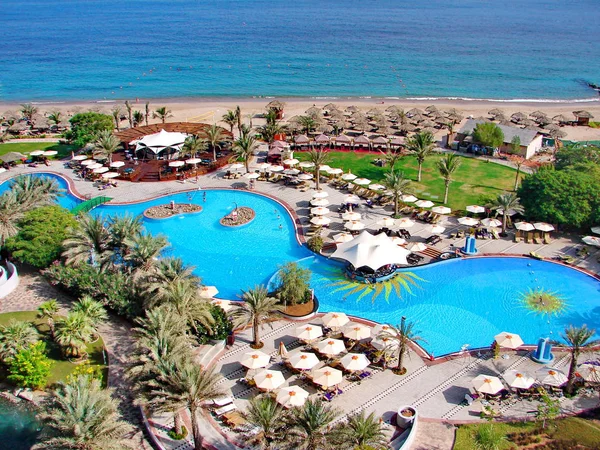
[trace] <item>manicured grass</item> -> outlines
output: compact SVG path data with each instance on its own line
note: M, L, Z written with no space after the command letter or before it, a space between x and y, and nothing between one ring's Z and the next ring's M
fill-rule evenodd
M59 346L50 339L49 334L49 329L45 320L41 320L37 318L37 312L33 311L24 311L22 312L16 312L0 314L0 325L6 325L13 319L19 321L25 321L33 323L40 334L42 340L46 342L49 357L53 363L48 381L48 386L50 387L58 382L65 380L67 376L73 372L78 365L72 363L64 358ZM105 363L103 354L104 344L101 337L95 342L87 345L86 350L89 356L88 360L91 365L102 366L103 381L105 386L108 378L108 368Z
M461 164L454 176L455 181L451 182L448 206L455 210L464 210L465 206L472 204L479 204L482 197L494 197L505 191L511 191L514 187L516 171L512 168L474 158L461 157ZM426 160L422 169L422 182L416 183L418 167L415 157L407 156L398 162L395 168L403 171L406 178L413 180L413 192L419 199L427 199L439 204L443 201L444 191L444 180L440 177L436 164L442 155L434 155ZM370 179L374 182L382 180L388 168L375 166L372 161L384 155L373 153L331 152L329 166L342 168L346 173L349 169L358 176ZM307 152L295 152L294 156L300 160L307 160Z
M36 150L54 150L59 152L54 158L59 159L70 155L71 151L77 150L77 147L73 145L60 144L53 142L12 142L10 143L6 143L0 144L0 156L10 152L18 152L23 154L27 154Z

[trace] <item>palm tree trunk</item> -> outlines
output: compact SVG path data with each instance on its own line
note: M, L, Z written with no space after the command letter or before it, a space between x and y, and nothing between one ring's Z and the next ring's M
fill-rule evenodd
M249 159L250 158L246 157L245 161L244 161L246 170L246 174L247 173L251 172L249 170Z
M182 433L183 422L180 411L176 411L174 414L174 429L177 434L181 435Z
M193 437L194 441L194 450L203 450L203 437L202 437L197 417L197 408L193 406L190 410Z
M316 165L315 168L315 176L316 190L318 191L320 188L320 165Z
M55 324L53 318L49 317L47 321L51 338L54 340L55 334Z
M162 116L161 119L163 124L164 124L166 119L166 115L164 116Z
M570 366L569 365L568 379L565 390L567 394L572 395L574 391L575 373L577 369L577 362L579 354L579 350L573 347L572 352Z
M449 187L450 182L446 180L445 185L444 203L445 205L448 201L448 197Z
M213 161L216 161L217 159L216 150L216 146L213 146Z
M503 211L503 216L502 233L505 234L506 234L507 218L507 211Z
M254 345L256 348L260 347L261 341L260 343L259 328L259 322L258 317L255 317L253 321L253 327Z
M397 217L399 213L399 196L397 195L394 196L395 212L395 216Z
M401 342L399 346L398 362L397 369L398 371L402 371L403 365L403 359L405 351L405 343L403 342Z
M517 172L516 174L514 187L514 191L517 191L519 178L520 172L520 168L517 168Z
M421 180L422 166L422 162L419 162L418 165L418 174L417 181L420 182Z

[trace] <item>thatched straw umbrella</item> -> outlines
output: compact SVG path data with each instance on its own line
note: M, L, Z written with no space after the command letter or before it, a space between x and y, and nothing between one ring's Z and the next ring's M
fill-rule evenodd
M595 117L589 112L584 110L580 110L578 111L573 111L574 116L575 116L577 121L577 125L581 125L585 126L589 125L589 121Z
M434 134L438 131L437 129L430 127L425 127L421 129L421 132L428 132Z
M331 133L334 129L334 127L326 123L321 123L323 124L318 125L316 129L318 132L323 133Z
M331 110L329 116L329 118L339 120L344 120L346 119L346 115L341 111L337 110Z
M508 118L502 113L498 113L500 114L495 115L492 120L499 121L508 121Z
M417 108L413 108L406 112L407 116L411 117L411 118L416 115L423 115L426 113L422 110Z
M366 113L368 117L372 117L380 115L382 115L382 111L378 108L375 107L371 109Z
M415 125L408 123L404 123L406 124L401 124L398 128L400 131L406 133L415 131L416 127Z
M545 116L547 114L539 110L537 110L529 114L530 117L537 118L541 116Z
M370 129L371 129L372 126L371 126L366 118L362 118L364 119L356 120L354 123L354 128L360 131L365 132Z
M359 111L355 112L351 114L350 119L353 121L362 120L366 120L366 115L363 113Z
M527 117L524 113L520 112L516 112L511 115L511 120L518 123L526 119Z
M411 122L415 123L420 122L421 122L426 119L426 116L422 114L418 113L415 114L411 116L410 117Z
M338 106L336 104L332 103L327 103L323 108L323 110L330 111L330 112L335 110L339 110Z
M390 113L399 114L402 109L402 108L397 105L392 105L385 109L386 112Z
M349 106L345 109L345 110L352 113L360 111L361 110L357 107L353 105Z
M543 126L551 123L552 121L548 116L544 114L537 117L535 120L540 126Z
M510 121L506 119L502 119L504 120L500 120L498 124L500 125L507 126L513 126L514 124Z
M537 123L534 121L530 119L525 119L520 121L520 125L522 125L526 127L533 126L537 126Z
M560 114L553 117L552 116L552 120L560 124L562 124L570 122L571 120L565 116L561 114Z
M504 115L504 111L498 108L495 108L489 111L488 112L489 115L494 116L500 115Z
M435 123L430 120L426 119L419 123L419 126L425 128L431 128L435 127Z
M426 107L425 110L427 113L431 114L439 111L437 107L434 105L430 105Z
M338 119L340 120L335 120L331 122L331 125L339 130L342 129L346 129L350 127L351 126L350 122L347 121L342 119Z
M306 114L314 119L321 118L323 113L322 114L322 110L316 107L312 107L305 111Z

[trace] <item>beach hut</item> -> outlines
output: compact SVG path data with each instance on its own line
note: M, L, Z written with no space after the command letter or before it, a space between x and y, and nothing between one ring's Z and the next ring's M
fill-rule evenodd
M390 143L388 139L384 136L379 136L372 140L372 142L373 146L378 147L387 147L389 144Z
M354 140L354 146L358 146L362 148L366 147L368 150L370 147L371 142L368 137L367 137L363 135L356 137Z
M581 126L589 126L590 119L594 118L594 116L589 112L584 110L581 110L577 111L573 111L573 113L576 118L576 125Z
M294 142L296 146L301 148L304 147L308 146L310 142L310 139L305 135L299 135L295 137Z
M279 121L280 120L284 118L284 111L285 103L281 102L277 100L274 100L267 104L266 108L271 111L273 111L276 113L276 117Z
M334 138L335 144L342 146L350 146L352 143L352 139L348 136L344 134L342 134Z
M327 135L323 134L321 134L314 138L315 143L320 144L318 145L323 146L329 144L331 139Z

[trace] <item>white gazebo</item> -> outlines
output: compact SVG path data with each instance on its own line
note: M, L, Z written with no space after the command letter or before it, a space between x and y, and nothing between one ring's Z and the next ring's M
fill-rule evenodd
M393 243L390 237L383 232L375 236L364 230L359 236L348 242L338 244L336 250L331 257L345 260L357 268L366 266L374 270L389 264L399 264L408 265L406 258L410 251Z
M139 140L132 142L136 144L136 153L143 152L145 157L152 159L157 158L164 157L173 153L180 152L188 135L180 132L167 132L164 129L157 133L145 136Z

